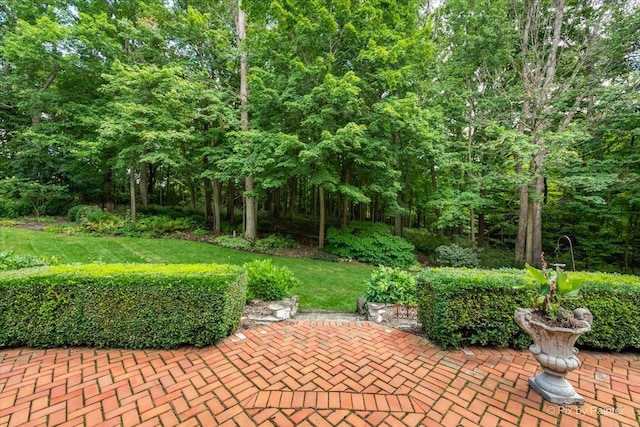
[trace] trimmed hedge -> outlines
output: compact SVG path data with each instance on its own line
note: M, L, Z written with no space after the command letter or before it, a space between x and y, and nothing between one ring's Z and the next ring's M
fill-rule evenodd
M420 321L429 339L445 348L456 348L466 344L503 347L509 346L519 349L526 348L532 341L516 324L513 317L516 307L528 307L537 292L537 287L524 270L480 270L441 268L425 270L417 276L417 289ZM625 349L640 349L640 277L595 273L570 273L585 279L580 298L565 304L566 308L586 307L592 312L594 319L591 332L582 335L578 341L578 345L594 348L618 351Z
M0 275L0 347L30 346L41 347L90 346L100 348L173 348L183 345L205 346L224 338L236 329L245 304L246 288L246 273L241 267L226 265L163 265L119 264L105 265L92 264L73 266L56 266L10 272Z

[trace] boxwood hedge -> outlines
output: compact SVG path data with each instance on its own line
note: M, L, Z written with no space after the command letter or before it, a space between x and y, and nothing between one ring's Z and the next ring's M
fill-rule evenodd
M515 308L529 306L538 289L524 270L483 270L442 268L424 270L417 276L417 290L420 319L427 335L431 340L445 348L455 348L465 344L520 348L526 348L531 340L516 324L513 318ZM580 298L565 304L566 308L586 307L592 312L594 319L591 332L581 335L577 345L593 348L617 351L625 349L640 349L640 277L595 273L580 273L572 273L585 279Z
M246 272L240 267L225 265L145 265L125 264L90 265L44 267L0 274L0 347L30 346L42 347L89 346L100 348L173 348L183 345L206 346L229 335L238 326L245 302L246 288Z

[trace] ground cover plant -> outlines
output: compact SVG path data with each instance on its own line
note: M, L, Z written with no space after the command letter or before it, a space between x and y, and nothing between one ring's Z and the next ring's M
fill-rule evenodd
M397 269L382 266L373 272L370 278L367 282L367 291L364 297L367 302L409 305L414 305L417 303L416 296L416 285L415 274Z
M288 258L258 253L238 251L206 243L172 239L160 239L117 237L97 237L81 235L68 235L11 227L0 227L0 247L18 254L47 258L56 257L61 264L84 263L148 263L155 264L172 263L176 264L189 263L216 263L240 265L256 260L271 259L274 266L287 267L300 282L290 288L290 293L300 296L300 309L319 309L337 311L354 311L357 298L365 293L367 281L375 267L367 265L329 262L310 259Z
M0 271L7 270L12 270L46 265L46 264L51 262L54 260L47 260L31 255L21 255L11 251L4 251L0 253Z

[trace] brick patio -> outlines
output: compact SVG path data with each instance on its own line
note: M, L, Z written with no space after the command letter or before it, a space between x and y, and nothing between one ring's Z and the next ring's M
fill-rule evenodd
M585 399L585 404L561 406L544 402L537 393L528 389L527 379L538 371L538 364L528 353L508 349L468 348L457 351L442 351L423 338L378 324L363 322L298 320L276 324L235 334L214 346L200 349L190 347L169 351L141 350L97 350L82 348L47 350L19 349L0 349L0 426L295 426L497 426L640 426L640 355L581 352L582 368L567 377Z

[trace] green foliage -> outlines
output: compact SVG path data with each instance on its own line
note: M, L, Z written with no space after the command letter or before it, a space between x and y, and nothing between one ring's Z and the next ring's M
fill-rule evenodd
M443 245L436 248L437 260L441 266L448 267L461 267L474 268L479 266L479 260L477 254L470 248L464 248L454 243L450 245Z
M451 242L451 238L441 234L435 234L423 229L419 229L405 228L403 231L403 235L406 240L415 246L416 249L428 255L435 255L437 247L450 244Z
M446 348L455 348L465 344L493 346L510 346L520 349L530 344L530 339L516 324L513 318L516 308L531 306L539 293L538 283L532 281L526 270L478 270L442 268L424 270L417 278L418 303L421 323L429 339ZM567 310L582 307L589 309L594 317L591 331L579 338L578 344L590 347L615 351L640 348L640 277L596 273L573 273L577 279L584 281L580 299L570 299L565 302Z
M130 233L136 235L140 235L152 237L158 237L164 235L173 233L186 232L190 231L195 225L187 218L176 218L174 219L168 216L162 215L158 216L146 216L138 218L135 223L129 223ZM126 235L127 233L122 233Z
M136 221L132 222L129 217L124 217L114 214L95 206L78 205L70 208L67 215L69 220L78 224L78 231L100 235L121 235L133 237L158 237L169 234L200 230L202 225L195 219L184 216L178 216L174 217L168 214L158 215L139 215ZM167 212L175 212L171 210L163 210ZM65 227L60 232L66 232Z
M77 205L70 208L67 213L68 220L72 222L83 223L100 221L102 219L107 218L111 215L107 212L102 210L100 207L91 205Z
M271 259L253 261L245 264L247 275L247 300L259 299L266 301L275 301L280 300L288 296L290 289L299 285L299 282L294 276L292 272L286 267L278 267L273 265Z
M414 305L417 303L416 296L416 281L414 275L405 271L383 266L373 272L367 284L368 288L364 298L370 302L397 304L408 305L406 304Z
M37 270L25 270L25 274L0 275L0 347L29 346L40 347L89 346L101 348L173 348L183 345L205 346L224 338L237 327L245 303L246 277L242 268L226 265L204 264L164 265L117 264L107 265L90 264L79 266L64 265Z
M48 264L47 261L37 257L29 255L20 255L15 253L11 251L4 251L0 253L0 271L5 270L13 270L32 267L41 266Z
M290 236L281 236L276 234L272 234L265 238L259 239L255 242L254 248L261 251L267 251L281 249L294 248L298 248L301 246Z
M106 211L91 211L87 213L87 217L83 217L80 229L82 232L105 236L122 235L125 228L129 220L110 213Z
M464 344L484 345L501 347L510 346L523 349L529 342L529 338L517 325L513 319L513 315L517 307L528 306L534 295L535 289L516 290L514 286L522 286L528 284L522 271L512 270L496 271L442 268L425 270L417 276L417 289L420 320L428 338L445 348L457 348Z
M14 217L32 215L39 217L43 215L55 215L60 213L60 209L64 207L70 200L67 188L63 186L51 184L42 184L38 182L14 177L1 179L0 182L0 216L5 217Z
M478 247L476 252L481 268L489 269L512 268L523 268L522 264L515 261L512 250L488 247Z
M525 266L529 273L535 281L540 284L540 290L538 296L534 301L533 308L540 310L551 320L561 319L571 317L572 313L568 311L561 305L568 300L577 298L583 283L583 279L571 276L571 277L558 266L554 269L548 269L543 257L542 264L543 269L540 270L527 264Z
M400 237L394 236L385 224L353 223L341 229L330 228L327 233L327 241L326 252L336 255L342 258L348 258L376 265L390 266L400 268L406 268L411 266L415 263L414 246Z
M213 243L220 246L231 249L240 250L245 250L247 251L251 250L252 246L251 242L247 240L242 237L236 237L229 235L222 235L213 239Z

